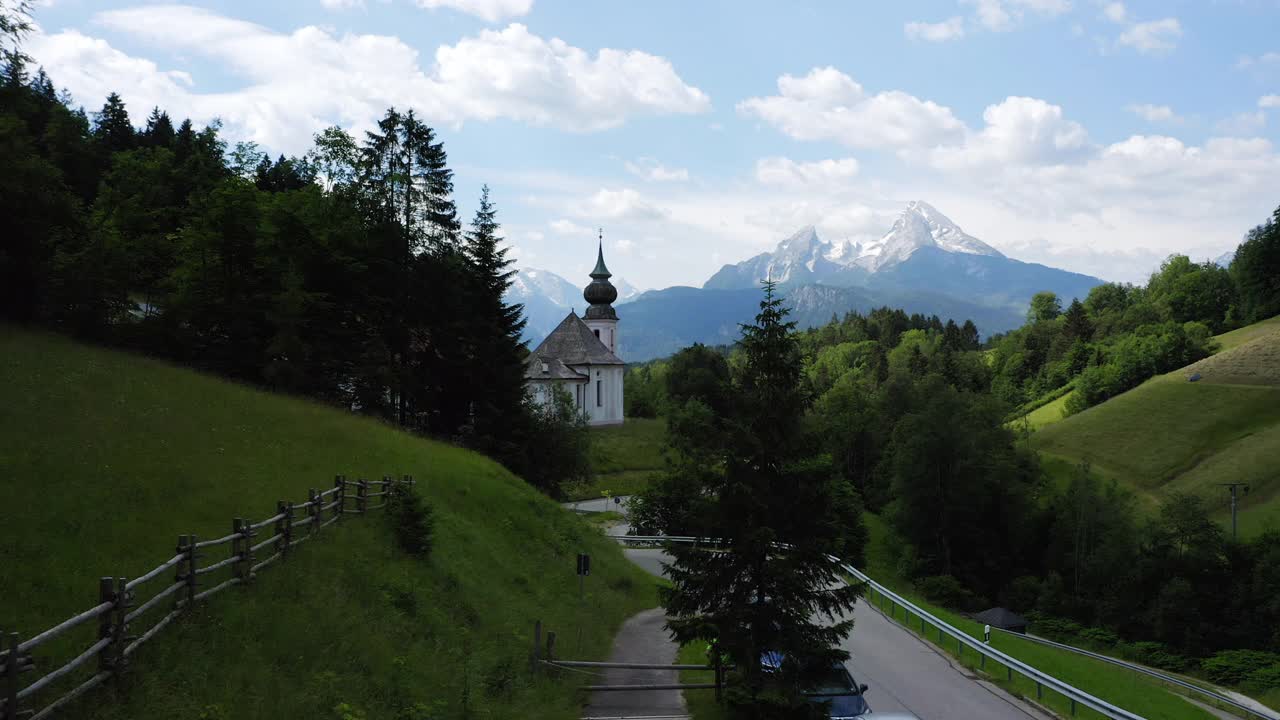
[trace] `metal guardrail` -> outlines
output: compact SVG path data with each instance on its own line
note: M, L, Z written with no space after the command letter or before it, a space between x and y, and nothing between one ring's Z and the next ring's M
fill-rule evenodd
M992 628L1003 633L1016 636L1035 643L1071 652L1147 675L1170 684L1175 685L1233 707L1246 713L1246 717L1251 717L1263 720L1280 720L1280 715L1264 712L1226 696L1172 675L1166 674L1153 669L1117 658L1039 637L1006 631L1002 629Z
M948 636L955 640L960 647L967 647L979 655L995 661L1037 683L1037 687L1047 687L1071 701L1073 714L1077 705L1085 707L1113 720L1147 720L1141 716L1107 702L1054 677L987 645L943 621L878 583L851 565L832 557L850 575L867 584L870 588L938 630L939 634ZM720 544L718 540L683 536L615 536L608 536L621 543L651 546L670 544L704 545L710 547Z

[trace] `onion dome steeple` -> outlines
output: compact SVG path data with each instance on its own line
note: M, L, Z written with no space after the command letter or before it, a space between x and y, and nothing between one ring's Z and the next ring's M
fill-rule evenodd
M602 228L600 231L597 262L594 269L590 274L592 281L584 290L583 297L590 305L585 314L585 318L596 319L612 319L616 320L617 316L612 306L618 295L617 290L609 281L611 274L604 263L602 244Z

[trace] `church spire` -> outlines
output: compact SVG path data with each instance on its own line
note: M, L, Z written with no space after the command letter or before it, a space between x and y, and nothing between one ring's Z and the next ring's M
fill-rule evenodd
M603 256L602 228L598 237L598 256L595 268L590 274L592 282L585 287L583 297L590 305L586 312L585 317L590 318L605 318L616 319L616 314L611 304L617 299L617 290L609 281L611 274L605 264Z
M607 280L611 275L606 266L603 257L602 242L602 227L599 231L598 242L599 240L597 262L594 269L589 275L594 279L603 279Z

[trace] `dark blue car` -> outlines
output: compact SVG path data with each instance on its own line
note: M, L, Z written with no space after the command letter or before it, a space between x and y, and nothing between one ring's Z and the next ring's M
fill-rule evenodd
M815 703L829 703L829 717L833 720L840 720L865 716L870 713L870 709L863 696L866 686L856 684L843 663L836 662L818 680L813 688L806 690L805 694ZM767 671L775 671L781 668L784 657L780 652L767 652L762 655L761 660L762 667Z

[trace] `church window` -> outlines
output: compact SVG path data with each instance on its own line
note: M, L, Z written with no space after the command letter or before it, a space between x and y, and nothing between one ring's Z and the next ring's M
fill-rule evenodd
M596 386L597 394L597 408L602 406L602 380L597 380Z
M594 333L596 338L599 339L600 337L600 330L595 328Z

